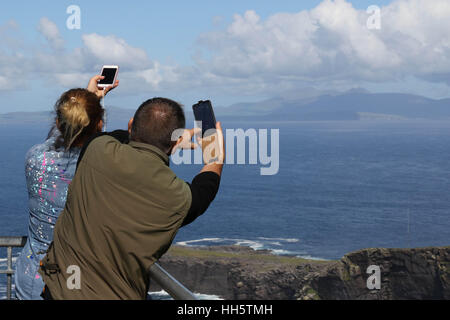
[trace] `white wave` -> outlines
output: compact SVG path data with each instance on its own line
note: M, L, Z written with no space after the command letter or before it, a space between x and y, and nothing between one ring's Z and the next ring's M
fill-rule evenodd
M191 245L200 246L205 246L212 245L209 243L213 243L219 245L230 245L247 246L252 248L256 250L270 249L267 245L279 246L283 246L282 242L288 243L292 243L299 242L299 239L295 239L277 238L270 238L258 237L257 240L246 239L226 238L203 238L194 240L180 241L175 244L185 246L193 246Z
M295 243L300 242L300 239L292 238L274 238L262 237L258 237L258 239L263 240L271 240L284 242L291 243Z
M321 261L331 261L331 260L323 258L311 256L309 255L296 255L296 257L308 260Z
M208 242L219 242L223 240L224 239L218 238L204 238L195 240L182 241L175 243L182 246L188 246L188 245L193 243Z
M300 253L296 252L287 250L279 249L274 249L270 251L272 252L272 253L276 255L296 255Z
M247 246L255 250L261 250L265 249L265 247L263 243L255 241L249 240L237 240L235 244L235 245L240 246Z
M155 292L148 292L149 295L155 300L173 300L172 298L166 291L162 290L161 291ZM215 295L210 295L198 293L194 293L197 299L202 300L225 300Z
M192 240L182 241L175 243L178 245L187 247L192 246L202 247L214 245L233 245L250 247L255 250L269 250L273 254L277 255L294 256L306 259L322 261L327 259L310 256L305 252L288 250L284 248L279 248L286 244L298 243L301 239L291 238L279 238L259 237L255 239L257 240L230 238L204 238Z

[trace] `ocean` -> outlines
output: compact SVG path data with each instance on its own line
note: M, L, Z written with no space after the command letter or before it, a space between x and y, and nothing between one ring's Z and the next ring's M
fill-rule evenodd
M337 259L354 250L372 247L394 247L399 248L450 245L450 122L430 121L332 121L328 122L223 122L224 128L280 129L280 166L278 174L271 176L260 176L261 165L229 165L225 167L219 193L207 212L191 225L180 230L175 240L179 245L226 245L233 244L269 250L276 254L292 255L315 259ZM48 130L47 124L35 125L1 125L0 134L0 236L26 236L28 223L27 200L24 173L24 159L26 152L31 146L44 140ZM172 165L173 171L189 182L200 169L199 165ZM0 277L0 299L4 292L4 277ZM0 260L0 269L5 267L5 260ZM0 250L0 259L5 257L5 251ZM119 128L114 124L109 124L109 129Z

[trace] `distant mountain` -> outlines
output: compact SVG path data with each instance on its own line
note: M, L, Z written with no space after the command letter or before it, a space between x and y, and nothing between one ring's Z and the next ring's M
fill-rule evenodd
M0 125L7 124L34 124L32 123L46 124L50 125L53 119L54 115L49 111L43 111L41 112L14 112L10 113L0 114Z
M218 116L235 119L252 118L256 120L275 120L279 121L286 120L293 121L350 120L384 119L395 120L422 119L437 120L450 119L450 99L435 100L416 95L395 93L372 93L358 89L339 94L328 94L291 100L280 98L267 100L255 103L237 104L217 111Z
M227 107L216 107L215 111L217 118L226 120L303 121L354 120L408 120L415 119L438 120L450 120L450 99L444 99L436 100L417 95L396 93L371 93L364 89L357 88L343 93L331 92L321 92L314 89L287 93L282 96L253 103L240 103ZM52 123L53 114L49 112L16 112L14 113L0 114L0 124L29 123ZM106 118L109 128L126 128L128 121L135 113L135 109L126 109L115 107L107 107L107 114ZM186 111L188 125L193 122L191 109Z
M0 114L0 125L5 124L41 124L50 126L54 120L54 112L50 111L42 111L40 112L16 112L10 113ZM135 110L131 109L127 109L115 107L106 107L106 120L108 124L111 124L111 127L118 128L125 128L130 118L134 116Z

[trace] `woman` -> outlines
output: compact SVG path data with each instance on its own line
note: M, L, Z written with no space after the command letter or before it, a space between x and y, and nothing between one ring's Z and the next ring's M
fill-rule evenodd
M100 100L110 90L118 86L118 82L113 86L103 91L97 87L97 82L103 78L95 75L90 81L87 89L73 89L65 92L55 104L55 123L49 133L47 140L42 144L36 145L29 150L26 157L25 172L29 197L29 223L28 240L16 262L15 289L17 298L23 300L40 300L44 284L38 272L40 260L44 257L49 245L53 240L53 229L57 219L65 204L68 187L74 176L77 162L82 145L93 135L102 130L104 110L101 105Z

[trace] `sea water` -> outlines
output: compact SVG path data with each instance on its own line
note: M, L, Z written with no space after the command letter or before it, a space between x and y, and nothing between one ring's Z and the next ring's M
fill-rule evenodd
M369 247L417 247L450 245L450 122L433 121L336 121L332 122L223 122L224 128L280 129L280 168L278 174L271 176L260 176L260 165L229 165L224 168L220 191L207 212L195 222L179 231L174 243L186 246L239 245L270 250L275 254L292 255L315 259L338 259L348 252ZM24 172L24 159L26 152L31 146L44 140L48 130L46 125L1 125L0 134L0 235L17 236L27 235L28 212ZM172 165L172 169L189 183L202 167L197 165ZM0 296L4 295L4 277L0 278ZM0 260L0 269L6 266L5 260ZM121 126L109 123L110 130ZM0 250L1 258L6 254Z

